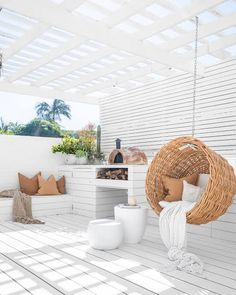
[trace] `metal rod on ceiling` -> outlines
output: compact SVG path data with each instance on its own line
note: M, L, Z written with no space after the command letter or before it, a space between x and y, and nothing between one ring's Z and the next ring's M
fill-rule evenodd
M3 72L2 74L3 62L3 54L1 48L0 50L0 79L1 79L3 75L2 76Z
M196 108L196 96L197 78L197 71L198 53L198 31L199 23L199 19L196 15L195 20L195 36L194 53L194 65L193 82L193 101L192 118L192 137L194 137L195 133Z
M0 79L2 79L2 74L3 76L2 72L3 64L3 53L1 47L0 50ZM2 7L0 7L0 14L2 10Z

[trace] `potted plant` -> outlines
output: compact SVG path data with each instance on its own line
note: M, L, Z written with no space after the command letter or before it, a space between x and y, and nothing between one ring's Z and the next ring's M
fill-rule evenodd
M90 154L88 158L89 158L90 163L93 164L97 165L102 164L105 159L105 155L102 153L97 153L95 150L94 152Z
M55 153L61 153L65 155L65 164L72 165L72 164L76 164L77 160L76 155L77 150L81 149L81 144L79 140L68 136L67 136L63 138L61 143L52 146L52 152Z
M77 150L76 152L77 164L82 165L87 164L87 160L88 160L87 156L87 152L83 150Z
M86 142L87 152L88 160L90 164L100 164L104 161L105 157L104 153L101 152L101 128L99 124L97 127L96 137L94 136L91 141L91 137L88 142L87 140Z
M96 139L96 149L94 149L92 155L91 154L92 162L95 164L100 164L105 160L105 156L103 152L101 152L101 126L99 125L97 126Z
M60 144L52 145L52 153L57 153L59 152L65 155L65 164L87 164L88 162L91 164L99 164L103 161L105 157L101 150L101 129L99 125L97 128L97 135L95 130L85 129L81 130L79 134L79 138L74 138L69 136L65 136Z

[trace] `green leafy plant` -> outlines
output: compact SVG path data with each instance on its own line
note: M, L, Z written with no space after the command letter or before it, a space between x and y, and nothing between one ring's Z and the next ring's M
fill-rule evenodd
M79 131L79 138L74 138L69 136L65 136L60 144L53 145L52 150L53 154L58 152L66 154L73 154L79 158L84 157L88 157L87 158L91 164L98 162L96 161L101 161L105 159L105 155L101 151L101 129L99 125L96 134L95 128L95 124L89 123L86 127Z
M98 162L105 160L105 154L101 152L99 153L98 154L95 150L94 152L90 154L88 158L91 164L92 162L92 164Z
M17 122L11 122L7 123L2 119L4 118L0 117L0 134L13 135L18 135L21 131L21 130L24 126L20 124Z
M52 152L55 153L60 153L58 152L65 154L73 154L75 155L78 150L83 150L80 140L75 138L69 137L65 137L61 140L63 141L59 144L53 145L52 148Z
M0 134L3 135L13 135L15 134L11 131L6 131L0 130Z
M76 157L78 158L87 157L87 152L83 150L77 150L76 153Z
M82 130L79 131L79 139L81 143L83 148L82 149L86 151L89 154L93 151L95 150L96 143L95 145L96 139L96 133L94 129L96 127L91 123L87 124Z

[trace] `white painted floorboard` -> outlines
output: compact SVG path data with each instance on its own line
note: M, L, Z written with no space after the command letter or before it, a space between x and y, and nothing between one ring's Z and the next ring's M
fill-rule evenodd
M110 251L100 251L92 249L88 246L86 230L88 219L82 218L77 215L59 215L43 218L45 225L26 225L10 222L1 223L0 228L0 295L13 294L30 294L43 295L51 294L110 295L122 294L137 295L151 295L155 294L168 295L208 295L212 294L229 295L236 295L236 243L196 236L192 234L189 235L188 244L190 251L200 256L205 263L205 273L201 276L195 276L178 271L164 273L159 271L162 265L167 262L166 250L160 239L157 227L148 226L144 239L141 244L131 245L123 245L118 249Z

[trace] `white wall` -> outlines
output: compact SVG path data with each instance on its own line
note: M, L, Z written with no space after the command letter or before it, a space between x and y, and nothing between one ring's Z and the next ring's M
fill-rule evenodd
M162 81L150 84L142 87L109 97L101 99L100 104L100 115L102 131L102 148L108 154L114 147L116 138L122 138L122 146L137 146L144 150L148 154L150 161L163 144L176 137L190 135L192 124L192 87L193 80L190 74L182 74ZM234 59L208 68L204 77L198 78L197 86L196 109L196 137L202 140L212 148L227 158L234 167L236 172L236 59ZM217 221L201 226L188 225L188 230L193 234L216 237L236 242L236 199L233 204L228 210L228 212ZM149 218L149 222L158 226L158 218L150 209Z
M191 135L192 119L193 83L193 77L189 74L182 74L177 76L139 88L111 96L100 100L100 117L102 129L102 147L105 152L109 152L115 145L115 139L118 137L122 139L122 146L137 146L145 150L150 157L165 143L178 136ZM196 136L215 150L222 154L236 158L236 59L207 68L204 78L202 77L198 78L197 85L196 110Z
M0 190L18 187L18 178L17 173L20 172L27 176L31 176L35 175L39 171L41 171L45 177L49 176L51 174L57 175L59 165L63 164L63 157L59 154L52 154L51 150L51 146L61 141L59 140L61 139L53 138L36 137L24 136L0 135Z

